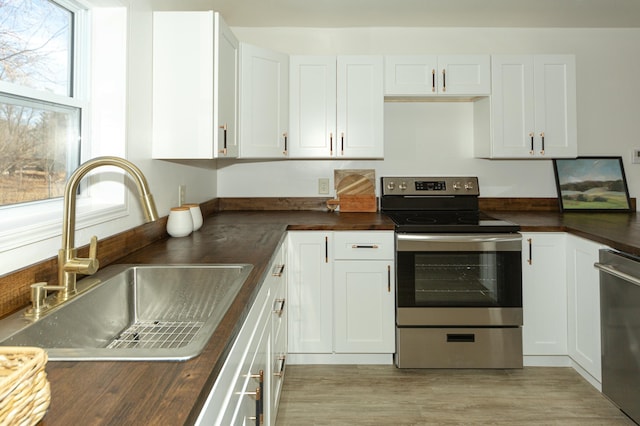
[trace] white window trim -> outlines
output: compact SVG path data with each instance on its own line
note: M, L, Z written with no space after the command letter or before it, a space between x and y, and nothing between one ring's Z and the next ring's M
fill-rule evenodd
M36 98L71 106L84 107L81 132L83 136L81 161L101 155L125 156L126 114L126 61L127 9L119 3L113 2L117 7L94 8L90 11L79 11L76 24L75 41L77 72L84 75L101 74L93 79L75 78L74 92L79 97L73 98L39 92L36 97L31 90L0 81L0 90L7 93ZM0 208L0 254L31 244L42 242L61 235L62 209L62 199L55 199ZM76 209L76 228L81 229L112 221L129 215L127 191L121 171L117 170L118 176L112 169L100 168L82 181L83 196L78 198ZM64 6L75 10L79 4L67 0L57 1ZM93 39L90 44L86 33L93 32ZM87 103L88 93L92 93L91 103ZM90 59L84 62L78 62L79 57ZM102 94L93 94L109 86ZM96 50L99 54L91 55Z

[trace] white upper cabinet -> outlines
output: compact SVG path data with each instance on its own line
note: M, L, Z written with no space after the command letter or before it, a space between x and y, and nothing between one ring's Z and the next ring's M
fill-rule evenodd
M205 159L238 156L237 131L238 87L238 41L217 12L209 11L183 12L163 11L153 13L153 140L152 157L159 159Z
M475 134L475 156L487 158L528 158L532 159L565 158L577 157L576 86L575 56L571 55L538 55L513 56L498 55L492 57L492 93L490 102L483 100L476 103L476 113L485 108L491 123L485 134Z
M438 96L442 95L459 96L473 95L478 96L491 94L490 55L419 55L407 56L391 55L385 57L385 96Z
M384 107L383 86L383 61L381 56L291 56L290 61L290 131L289 135L290 157L295 158L382 158L384 154L383 147L383 111Z
M286 158L288 154L289 96L289 59L288 55L247 44L241 42L240 49L240 111L239 122L240 158Z

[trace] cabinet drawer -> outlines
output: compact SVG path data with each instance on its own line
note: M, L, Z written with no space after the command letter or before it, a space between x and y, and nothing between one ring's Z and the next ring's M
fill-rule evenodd
M226 410L222 412L217 424L221 425L242 424L254 424L256 415L260 415L260 410L256 402L258 394L262 404L266 399L266 389L261 383L261 378L259 373L262 372L262 379L264 384L265 375L268 374L267 357L266 349L268 348L266 341L269 337L267 327L268 323L259 326L253 339L248 349L248 353L243 362L235 383L233 387L230 391L230 399Z
M356 232L337 232L333 233L334 257L336 259L363 260L394 259L394 233L390 231L358 231Z

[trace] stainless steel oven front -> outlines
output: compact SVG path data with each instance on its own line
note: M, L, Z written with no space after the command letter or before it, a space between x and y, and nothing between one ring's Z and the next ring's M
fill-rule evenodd
M515 233L435 234L396 233L397 318L397 336L396 366L403 368L522 368L522 289L521 234Z

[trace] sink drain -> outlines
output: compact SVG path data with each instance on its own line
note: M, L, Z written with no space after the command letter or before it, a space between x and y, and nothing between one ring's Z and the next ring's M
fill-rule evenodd
M109 348L179 348L189 344L204 324L204 322L178 322L156 321L140 321L135 323L123 332L106 347Z

